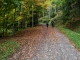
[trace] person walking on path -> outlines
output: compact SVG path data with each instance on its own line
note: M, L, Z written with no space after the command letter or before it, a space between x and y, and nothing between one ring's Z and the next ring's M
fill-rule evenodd
M52 27L54 27L54 21L51 22Z
M46 24L46 25L48 29L48 25L49 25L47 21Z

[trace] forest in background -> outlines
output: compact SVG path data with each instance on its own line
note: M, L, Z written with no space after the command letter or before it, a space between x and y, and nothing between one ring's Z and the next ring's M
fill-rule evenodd
M56 21L57 24L60 24L61 23L63 25L63 27L69 28L67 28L76 32L80 33L80 1L79 0L61 0L60 2L61 2L60 4L61 4L61 6L60 5L58 5L59 6L62 8L60 10L62 12L62 14L58 16L58 18L54 20ZM58 23L59 21L60 23ZM59 2L59 1L58 1ZM62 2L61 1L62 1ZM61 3L62 3L62 4Z
M26 28L31 27L37 26L39 23L39 22L44 23L47 21L50 23L52 22L50 21L54 21L56 26L62 26L70 29L77 32L80 32L80 23L79 25L80 21L80 13L79 15L80 11L80 1L78 0L0 0L0 37L9 36L15 35L16 33Z

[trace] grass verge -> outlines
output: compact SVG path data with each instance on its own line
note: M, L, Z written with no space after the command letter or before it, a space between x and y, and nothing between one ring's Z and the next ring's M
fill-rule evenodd
M10 55L12 55L12 53L16 51L20 46L20 44L19 44L14 40L10 39L12 40L6 40L2 43L0 43L0 60L7 60Z
M74 44L76 48L80 51L80 34L70 30L65 28L59 27L60 30L67 35L67 36Z

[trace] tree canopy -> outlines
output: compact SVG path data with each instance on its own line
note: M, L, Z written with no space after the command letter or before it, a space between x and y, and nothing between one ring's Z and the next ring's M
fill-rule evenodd
M1 27L0 32L0 36L7 36L11 34L12 35L13 35L18 31L25 28L29 27L33 26L32 27L37 25L39 21L37 20L41 17L47 16L50 18L48 19L53 18L56 17L54 16L61 15L62 17L62 19L64 22L65 23L70 20L70 21L75 20L73 21L79 20L80 14L79 16L80 10L79 11L80 7L80 3L79 5L80 1L78 0L0 0L0 29Z

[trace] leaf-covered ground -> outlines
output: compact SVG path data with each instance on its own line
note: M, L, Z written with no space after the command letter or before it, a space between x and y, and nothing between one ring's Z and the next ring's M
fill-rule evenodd
M54 28L48 27L50 28L46 28L46 26L37 26L37 27L26 29L25 30L21 32L16 35L15 35L14 39L19 42L22 46L19 50L20 51L18 51L11 56L12 57L7 60L80 60L80 52L77 51L77 49L75 49L73 45L70 43L68 38L61 33L61 32Z

